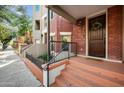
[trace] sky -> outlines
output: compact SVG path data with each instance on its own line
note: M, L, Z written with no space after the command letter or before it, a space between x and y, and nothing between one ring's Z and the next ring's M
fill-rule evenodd
M27 10L26 10L29 17L32 17L33 14L32 5L25 5L25 6Z

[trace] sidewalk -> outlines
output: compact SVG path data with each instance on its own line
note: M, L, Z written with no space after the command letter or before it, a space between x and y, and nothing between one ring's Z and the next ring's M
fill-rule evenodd
M9 49L8 47L5 51L1 52L5 54L4 55L0 55L0 87L37 87L41 85L41 84L35 77L31 72L26 66L22 60L20 58L14 51L10 46Z

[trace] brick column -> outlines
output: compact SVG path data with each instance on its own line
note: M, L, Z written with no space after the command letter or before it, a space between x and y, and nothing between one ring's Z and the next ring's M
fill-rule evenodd
M108 9L108 55L109 59L120 60L122 60L122 6L114 6Z
M73 42L77 42L77 51L80 55L81 54L85 55L86 53L86 17L83 22L84 22L82 26L73 25L72 39Z

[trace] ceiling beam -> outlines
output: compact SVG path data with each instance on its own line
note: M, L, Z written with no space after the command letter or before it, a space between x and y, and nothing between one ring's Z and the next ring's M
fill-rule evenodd
M72 23L76 24L76 19L64 10L60 7L57 5L47 5L49 6L45 6L49 8L56 13L61 16L68 20Z

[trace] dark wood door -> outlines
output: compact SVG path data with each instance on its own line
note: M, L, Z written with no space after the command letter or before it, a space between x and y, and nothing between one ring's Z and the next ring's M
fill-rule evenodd
M105 36L106 32L106 15L105 14L94 18L89 19L88 22L88 31L89 29L88 37L89 41L88 39L89 45L89 54L90 56L101 57L105 57L105 48L106 44L105 46L106 34Z

